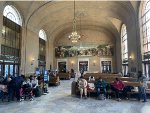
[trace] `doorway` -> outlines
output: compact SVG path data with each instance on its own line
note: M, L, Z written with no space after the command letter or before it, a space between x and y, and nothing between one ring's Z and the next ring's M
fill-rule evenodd
M66 62L64 61L60 62L58 62L58 71L61 73L66 73Z
M14 76L18 76L19 74L19 64L17 63L10 63L2 62L4 63L0 63L0 75L4 76L5 77L9 76L7 75Z
M84 71L88 71L88 61L79 61L79 72L82 68Z
M111 61L101 61L102 71L102 73L111 73L112 68L111 70L112 67L111 66Z
M122 72L123 76L128 76L128 64L123 64L122 67Z

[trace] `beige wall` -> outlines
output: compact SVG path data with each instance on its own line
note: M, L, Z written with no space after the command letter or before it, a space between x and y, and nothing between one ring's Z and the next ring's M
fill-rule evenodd
M28 36L24 37L26 42L25 41L25 46L26 50L24 54L26 56L25 61L25 74L35 73L33 72L35 72L35 68L38 67L38 61L39 47L39 42L38 33L36 33L32 31L31 32L28 28L27 35ZM31 65L31 61L34 59L33 65Z
M115 63L112 57L100 57L95 56L91 57L73 57L67 58L57 59L56 63L57 62L65 61L66 59L66 63L67 67L66 67L69 72L72 68L73 69L77 72L80 70L78 70L79 66L78 67L79 63L78 65L80 59L81 62L83 60L81 59L89 61L89 68L88 72L101 72L101 61L106 61L107 60L112 61L112 71L113 73L115 69L114 64ZM94 66L94 62L95 60L95 64ZM56 66L57 67L53 69L55 69L58 67ZM56 65L58 65L57 63Z
M68 39L68 35L71 33L66 34L63 36L57 39L60 39L56 41L56 46L61 45L73 45L78 47L83 46L87 46L103 44L109 44L114 45L115 41L114 37L108 32L103 30L98 31L96 30L83 30L82 32L83 36L78 43L74 44ZM89 72L99 72L100 70L100 59L102 58L109 58L107 57L103 56L97 57L99 56L82 57L84 56L80 57L78 55L78 57L62 58L62 60L65 59L67 59L67 67L69 71L72 68L76 70L77 72L78 68L78 59L89 59ZM115 68L116 63L116 59L112 56L110 57L108 57L113 59L112 60L113 72L116 72L116 66ZM57 67L57 61L59 58L60 61L59 57L57 60L57 58L55 60L54 69L58 68ZM96 64L94 67L93 63L95 60ZM114 52L115 50L115 45L114 47ZM72 63L72 62L74 62L73 66Z

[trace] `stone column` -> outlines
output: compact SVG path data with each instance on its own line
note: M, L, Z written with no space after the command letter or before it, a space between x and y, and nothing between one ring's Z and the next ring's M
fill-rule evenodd
M27 40L26 35L26 29L23 25L22 28L22 33L21 46L21 63L20 70L21 74L24 74L25 76L25 72L26 58L26 38Z
M52 70L54 67L54 57L55 53L54 48L53 39L52 41L49 37L48 44L48 48L47 53L49 53L45 56L47 56L46 61L46 68L49 69L50 69L50 65Z
M0 55L1 53L1 47L2 37L2 33L3 21L3 14L4 6L4 2L1 1L0 6Z

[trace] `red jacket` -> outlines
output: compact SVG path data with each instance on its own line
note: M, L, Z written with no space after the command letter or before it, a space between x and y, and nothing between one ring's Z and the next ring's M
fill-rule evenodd
M124 86L124 83L120 80L118 81L114 81L113 86L114 88L119 90L123 90Z

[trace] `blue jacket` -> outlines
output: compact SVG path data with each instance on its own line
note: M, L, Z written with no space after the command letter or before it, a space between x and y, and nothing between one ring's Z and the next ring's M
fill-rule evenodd
M106 88L107 84L104 80L100 81L101 80L97 80L95 83L95 88Z

